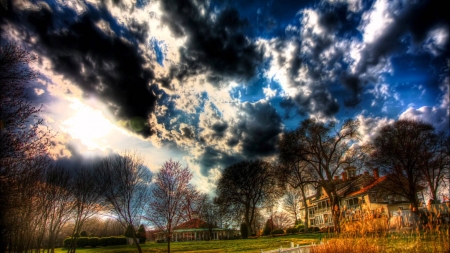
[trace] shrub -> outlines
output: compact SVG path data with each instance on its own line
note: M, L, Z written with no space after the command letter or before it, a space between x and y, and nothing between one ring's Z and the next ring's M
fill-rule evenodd
M89 238L87 237L79 237L77 241L77 247L82 247L91 246L88 243Z
M274 235L284 234L284 230L282 229L275 229L270 232Z
M249 235L248 227L247 227L246 223L242 223L240 227L240 229L241 235L243 239L247 239Z
M70 242L71 244L72 238L70 237L66 237L68 238L64 239L63 243L63 247L67 248L70 247Z
M135 234L135 230L133 226L132 225L128 225L124 234L126 238L127 237L133 237Z
M138 230L137 236L139 239L139 243L141 244L145 244L147 237L146 239L146 234L145 227L141 224Z
M80 234L80 237L88 237L88 233L86 231L82 231Z
M311 227L307 230L310 232L320 232L320 228L318 227Z
M97 237L89 237L88 240L88 245L92 247L96 247L99 246L99 238Z
M304 233L305 232L305 228L301 228L300 230L299 228L299 232Z
M292 228L288 228L286 231L287 234L294 234L298 232L298 229L295 227L290 227Z

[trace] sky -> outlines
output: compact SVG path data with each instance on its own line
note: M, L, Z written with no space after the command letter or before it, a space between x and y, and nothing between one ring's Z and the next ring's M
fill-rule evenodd
M172 158L191 168L194 174L194 182L200 191L212 192L223 168L247 159L264 159L275 162L277 141L283 132L295 129L302 120L312 118L325 122L334 121L338 123L350 118L360 120L361 144L369 142L383 126L399 119L415 119L433 124L438 131L450 131L449 87L450 65L449 38L450 18L444 1L404 0L310 0L260 0L233 1L221 0L103 0L99 1L79 0L13 0L13 13L0 18L1 41L18 43L37 57L29 66L39 72L38 78L27 85L28 98L39 107L42 103L44 124L56 133L51 150L52 158L68 166L88 164L109 154L130 151L138 152L152 172L156 172L163 163Z

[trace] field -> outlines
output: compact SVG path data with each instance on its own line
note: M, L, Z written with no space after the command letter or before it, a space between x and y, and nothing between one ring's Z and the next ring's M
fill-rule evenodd
M171 252L204 252L213 253L224 252L259 253L261 249L266 250L272 250L280 247L287 248L290 246L290 242L294 242L295 245L299 244L302 245L310 244L314 242L316 243L320 240L321 234L306 234L302 235L291 235L275 237L263 237L252 239L247 239L212 241L175 242L171 242ZM136 252L136 248L131 246L114 246L110 247L77 249L77 252L84 253L121 253ZM148 242L144 245L142 245L143 252L150 253L158 253L167 252L167 243L163 243ZM64 253L68 251L63 248L55 250L55 253Z
M363 236L359 236L354 234L343 234L339 235L318 233L310 234L291 235L275 237L263 237L252 239L247 239L216 241L178 242L171 243L171 252L189 252L212 253L227 252L258 253L262 250L273 250L281 247L287 249L292 241L295 244L305 245L313 243L320 244L312 251L317 253L340 252L386 252L390 253L405 252L411 253L418 252L422 252L445 253L450 252L449 237L449 230L441 230L443 231L425 232L401 231L377 234L367 234ZM76 249L78 253L126 253L137 252L133 246L115 246L113 247ZM162 243L149 242L142 246L143 252L148 253L167 252L167 243ZM62 253L67 251L64 249L57 249L54 253Z

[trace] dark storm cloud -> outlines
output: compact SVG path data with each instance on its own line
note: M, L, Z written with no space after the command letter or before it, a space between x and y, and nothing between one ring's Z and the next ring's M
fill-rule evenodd
M149 86L155 76L151 69L144 67L145 61L135 42L145 39L147 29L145 25L134 22L129 30L121 26L114 20L106 9L101 8L97 10L93 6L87 5L87 10L79 16L66 6L53 6L49 4L35 10L28 9L17 13L16 19L11 19L17 26L23 37L35 39L34 49L51 60L53 70L78 85L83 91L83 95L87 97L92 96L102 99L109 107L112 113L120 120L140 119L139 121L146 122L155 105L156 97L150 90ZM146 123L138 133L146 137L151 135L153 131ZM112 31L104 31L97 26L100 21L105 21Z
M224 168L242 160L262 158L276 154L276 146L279 136L283 129L281 118L277 113L275 109L269 102L264 101L260 101L255 103L246 102L239 106L239 113L230 123L222 121L219 116L206 127L212 131L212 136L203 136L202 145L196 158L195 162L199 164L203 175L207 176L210 168ZM229 149L237 147L239 151L235 153Z
M357 75L362 74L366 72L368 67L377 65L380 61L382 59L399 48L402 44L402 40L406 34L410 34L415 44L423 42L430 30L436 28L440 25L445 25L447 29L450 27L450 15L448 15L447 6L444 1L419 1L416 3L409 3L402 7L398 7L397 14L395 17L395 22L392 22L375 41L367 45L361 53L361 60L357 66ZM448 56L449 52L447 49L446 53Z
M245 112L238 117L238 124L236 124L236 133L240 135L240 140L242 144L242 151L244 155L250 159L274 154L276 150L276 146L279 135L282 130L282 122L280 117L273 106L267 102L259 102L255 103L244 103L241 107L241 112Z
M211 12L208 5L202 1L187 1L169 0L165 1L161 1L161 5L163 13L162 22L168 26L174 35L179 37L183 36L187 37L184 47L180 49L180 63L172 68L169 75L161 80L165 87L169 87L173 78L181 80L188 76L207 72L209 75L209 80L218 86L223 79L248 80L254 76L256 68L262 61L262 51L251 41L244 35L243 30L248 24L246 21L241 19L237 10L229 8L218 12ZM217 15L213 20L210 15ZM205 10L201 14L201 8Z

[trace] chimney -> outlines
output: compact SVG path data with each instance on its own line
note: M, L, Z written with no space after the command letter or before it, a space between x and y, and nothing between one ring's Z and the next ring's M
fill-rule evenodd
M343 181L347 181L347 172L342 172L342 177Z
M334 180L338 180L339 178L339 176L334 176Z
M373 171L373 175L375 179L378 179L379 177L379 172L378 168L374 168Z

